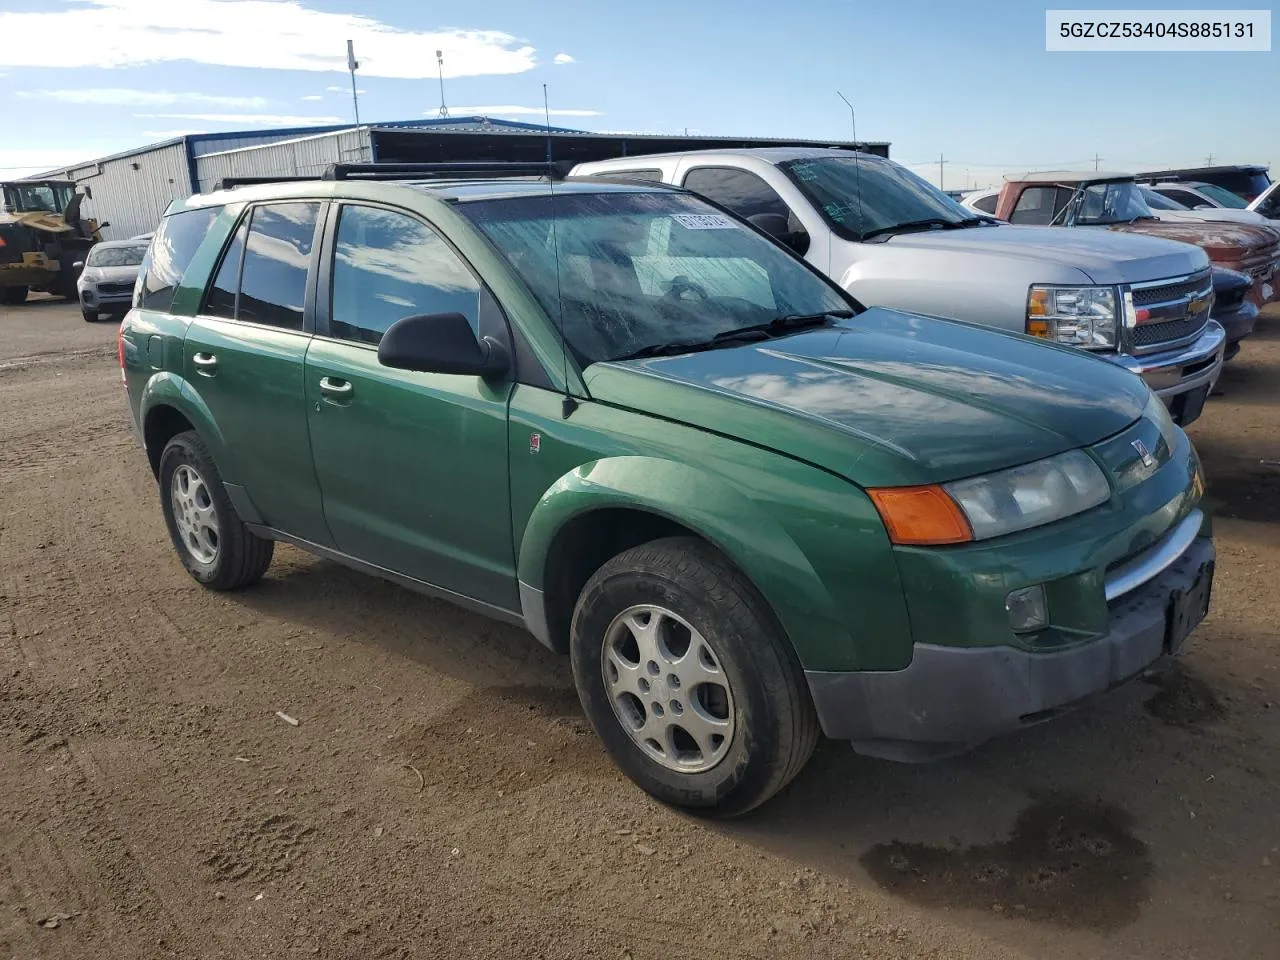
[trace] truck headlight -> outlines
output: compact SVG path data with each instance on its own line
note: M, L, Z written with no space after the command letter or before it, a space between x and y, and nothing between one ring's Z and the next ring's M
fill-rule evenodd
M1029 292L1026 323L1026 332L1030 335L1069 345L1092 349L1116 347L1119 322L1115 288L1106 286L1076 286L1032 285Z
M1110 497L1110 487L1105 475L1092 458L1082 451L1074 450L1029 464L942 485L944 489L959 506L969 523L975 540L981 540L1053 522L1080 513L1104 502Z

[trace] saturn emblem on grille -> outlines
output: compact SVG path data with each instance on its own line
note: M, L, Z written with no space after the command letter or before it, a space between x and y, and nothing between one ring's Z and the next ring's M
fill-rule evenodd
M1150 468L1156 465L1156 460L1141 439L1131 441L1131 445L1138 454L1144 467Z

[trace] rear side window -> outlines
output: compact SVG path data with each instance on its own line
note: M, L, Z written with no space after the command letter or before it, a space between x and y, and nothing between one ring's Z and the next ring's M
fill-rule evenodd
M971 205L982 212L989 214L994 215L996 210L999 197L997 193L974 200Z
M220 206L179 212L164 218L140 267L139 295L138 306L144 309L165 312L170 309L175 292L186 270L217 216L221 211Z
M248 217L239 226L225 251L213 284L208 292L203 312L209 316L235 319L240 270L242 264L245 241L248 231Z
M1157 192L1170 199L1190 209L1198 205L1204 205L1208 202L1192 192L1173 188L1160 188Z
M776 214L786 218L790 211L783 199L763 179L747 171L727 168L704 167L692 170L685 177L684 186L726 207L745 219L758 214Z
M1050 225L1072 195L1071 191L1053 186L1043 187L1028 187L1021 193L1009 218L1011 223L1029 225Z
M404 317L422 314L457 312L466 317L473 329L478 331L480 285L458 255L426 224L405 214L378 208L352 205L342 207L335 240L332 283L331 336L376 345L391 324Z

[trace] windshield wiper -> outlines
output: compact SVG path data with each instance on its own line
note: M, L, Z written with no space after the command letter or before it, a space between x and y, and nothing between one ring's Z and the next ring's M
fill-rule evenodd
M940 218L929 218L901 223L868 231L860 235L863 241L879 235L903 232L912 232L934 228L951 229L972 225L981 222L982 218L973 217L957 221Z
M806 315L796 314L782 315L764 323L721 332L712 338L712 342L721 342L738 338L755 333L764 333L770 335L776 335L782 332L813 325L824 324L830 319L849 319L855 315L852 310L837 310Z
M679 340L652 344L631 353L613 359L618 361L674 355L728 346L734 341L760 334L765 340L786 331L827 323L831 319L849 319L855 315L853 311L844 309L807 315L793 314L779 316L765 323L723 331L706 340Z

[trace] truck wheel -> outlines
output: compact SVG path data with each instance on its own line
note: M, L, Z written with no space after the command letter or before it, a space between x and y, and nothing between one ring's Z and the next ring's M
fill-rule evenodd
M613 760L637 785L662 801L711 816L735 816L760 805L791 781L811 756L820 731L799 663L775 618L749 581L710 546L696 538L666 538L633 548L609 560L589 579L578 600L571 625L571 658L576 687L588 718Z
M226 494L217 468L207 448L197 433L188 431L175 435L165 447L160 459L159 480L162 508L172 541L185 567L198 582L214 590L233 590L260 581L272 560L274 543L251 533L242 522Z
M7 305L17 306L25 303L28 295L28 286L13 286L15 287L0 288L0 301Z

